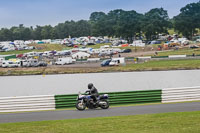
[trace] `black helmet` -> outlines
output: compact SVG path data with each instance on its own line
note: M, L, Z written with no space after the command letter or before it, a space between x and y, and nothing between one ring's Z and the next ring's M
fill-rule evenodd
M88 89L92 89L93 85L94 84L90 83L88 85Z

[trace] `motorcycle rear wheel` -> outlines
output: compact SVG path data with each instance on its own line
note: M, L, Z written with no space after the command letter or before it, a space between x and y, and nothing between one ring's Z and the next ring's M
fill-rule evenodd
M107 103L104 105L99 106L103 109L108 109L109 107L109 102L107 100L103 100L102 101Z
M77 111L78 110L82 111L85 110L86 106L86 104L81 102L82 101L78 101L76 104Z

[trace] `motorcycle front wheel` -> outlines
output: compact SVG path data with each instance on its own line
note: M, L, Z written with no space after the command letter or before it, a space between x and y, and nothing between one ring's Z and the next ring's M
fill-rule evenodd
M82 101L78 101L76 104L77 111L78 110L82 111L85 110L86 106L86 104L81 102Z

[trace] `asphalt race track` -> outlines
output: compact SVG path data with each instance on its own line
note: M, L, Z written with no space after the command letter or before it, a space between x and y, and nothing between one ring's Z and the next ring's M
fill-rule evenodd
M64 110L48 111L34 112L14 113L0 114L0 123L4 123L21 122L40 121L49 120L55 120L74 119L83 118L100 117L117 116L128 115L147 114L161 113L174 112L196 111L200 111L200 102L191 102L189 103L184 103L168 104L164 104L144 105L137 106L119 107L111 107L110 109L104 110L100 109L92 110L78 111L74 109L75 110Z

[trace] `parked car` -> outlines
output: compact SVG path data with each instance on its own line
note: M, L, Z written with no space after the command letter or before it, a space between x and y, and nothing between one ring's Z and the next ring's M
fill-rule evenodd
M73 45L75 44L69 43L67 44L66 45L66 46L71 47L75 46Z
M87 45L95 45L95 43L87 43Z
M10 67L20 67L21 63L20 65L20 61L15 61L5 60L2 62L2 66L3 68Z
M107 59L109 60L104 60L101 64L102 67L107 66L109 66L109 64L111 61L111 59Z
M76 48L80 47L77 45L72 46L75 48Z
M46 51L44 52L43 52L42 56L47 57L51 55L52 55L51 51Z
M53 55L58 56L72 55L71 54L71 52L69 51L59 51L55 54Z
M124 53L129 53L133 51L130 49L125 49L121 52Z
M31 59L27 61L26 66L24 61L23 64L24 62L24 66L31 67L36 67L43 66L47 66L47 63L43 61L39 61L36 59Z
M39 61L37 65L38 67L41 66L47 66L47 63L43 61Z
M161 41L155 40L151 41L150 40L147 44L149 45L154 44L161 44Z
M190 46L191 49L199 48L199 46L195 45Z

